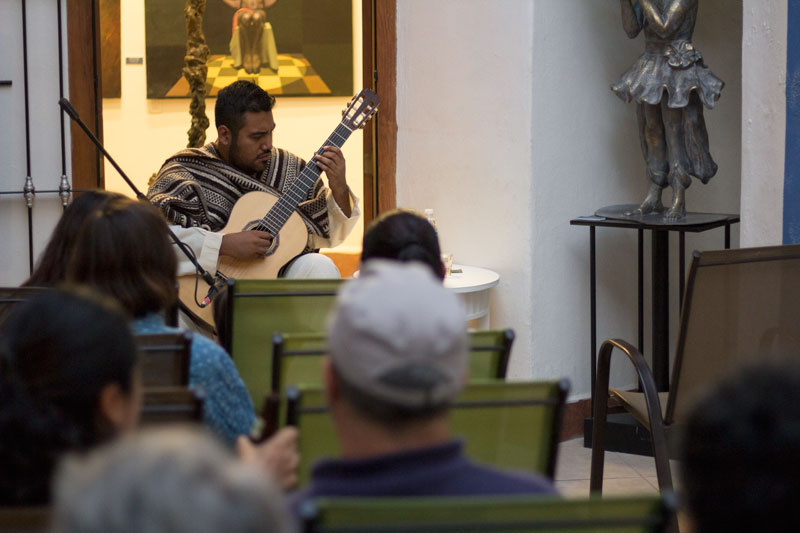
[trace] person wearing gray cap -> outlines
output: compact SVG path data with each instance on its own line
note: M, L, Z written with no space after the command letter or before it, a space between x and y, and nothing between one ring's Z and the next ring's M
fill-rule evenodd
M293 506L299 512L307 499L325 496L438 496L555 493L553 485L544 478L529 474L499 471L473 463L463 455L462 442L451 437L448 418L448 407L465 385L468 371L468 352L465 314L456 296L445 288L423 264L374 259L365 263L358 278L342 288L329 323L329 356L323 368L327 400L342 452L342 458L321 461L314 466L310 486L293 497Z

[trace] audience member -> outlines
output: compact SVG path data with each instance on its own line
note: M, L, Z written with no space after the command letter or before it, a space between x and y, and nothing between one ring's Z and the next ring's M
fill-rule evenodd
M230 453L204 434L184 429L173 429L139 433L133 437L120 440L84 458L70 458L56 477L53 531L57 533L215 533L224 531L230 533L288 533L294 530L282 497L266 478L233 458Z
M423 217L412 211L404 210L396 210L384 214L373 221L366 230L363 239L361 260L362 264L373 258L379 258L396 260L404 262L411 261L420 261L429 267L436 277L444 280L445 270L441 260L440 246L435 228Z
M99 210L90 215L76 238L67 269L67 278L73 282L86 284L118 300L133 320L133 329L136 334L176 332L180 330L166 326L160 312L173 306L177 300L176 279L176 260L169 241L166 222L156 208L144 202L123 198L116 198L108 202ZM225 351L211 340L194 334L191 348L190 385L202 387L205 393L204 422L230 443L239 436L249 434L255 420L252 401L231 359Z
M121 194L97 190L82 193L76 196L72 202L64 211L53 231L50 239L45 249L39 258L36 267L28 280L24 281L23 286L40 286L49 287L65 280L66 273L66 267L68 255L73 247L75 239L83 223L90 214L105 205L109 200L123 198Z
M682 477L689 516L697 533L725 532L729 533L763 531L776 533L797 531L800 523L794 512L800 495L800 462L796 461L800 453L800 366L763 365L744 369L717 386L693 408L688 420L683 441Z
M42 504L48 502L51 475L59 458L66 450L84 450L120 432L131 428L137 423L141 405L141 387L135 367L136 351L127 321L116 303L86 290L72 289L68 290L54 289L18 306L4 324L0 339L0 504Z
M425 266L373 259L364 264L359 278L347 284L340 292L329 325L329 357L323 369L327 400L342 452L342 458L319 462L313 469L309 487L297 495L294 502L299 508L306 499L325 496L377 496L470 495L554 493L553 485L543 478L527 474L499 471L475 464L464 456L461 441L451 439L447 408L466 383L468 368L467 340L465 315L455 295L445 289Z

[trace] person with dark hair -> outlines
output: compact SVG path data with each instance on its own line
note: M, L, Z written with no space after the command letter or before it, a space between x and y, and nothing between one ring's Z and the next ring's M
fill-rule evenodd
M293 504L298 512L306 500L319 497L356 496L449 496L555 493L553 485L544 478L530 474L500 471L473 463L464 455L461 442L450 437L448 408L466 383L468 368L468 347L465 315L457 296L444 288L441 282L423 265L372 258L364 264L359 277L343 287L338 296L328 328L329 357L323 367L326 398L342 453L342 458L322 461L313 466L309 487L294 496Z
M240 80L222 89L217 96L215 115L218 139L201 148L188 148L167 159L149 188L148 197L162 211L181 239L191 247L203 267L210 272L216 272L220 254L240 261L263 258L269 249L275 236L265 231L251 230L222 234L237 200L248 192L261 191L282 197L304 170L306 163L290 152L273 146L273 133L276 125L272 113L275 99L253 82ZM340 277L338 270L330 259L315 252L322 247L332 247L342 242L353 228L359 216L358 201L347 186L344 156L337 146L327 146L323 153L314 156L314 163L327 174L329 188L324 186L321 176L296 207L308 232L304 253L284 267L282 274L287 277L320 278ZM194 273L194 267L180 256L179 275Z
M280 491L264 475L238 460L216 442L203 433L181 428L148 431L110 444L85 457L66 460L56 477L52 532L57 533L219 533L245 533L256 532L289 533L294 531L293 524Z
M133 428L138 421L141 403L141 385L136 365L136 348L126 319L116 302L84 289L73 288L48 291L18 306L3 325L0 335L0 472L0 505L35 505L48 503L50 496L50 480L57 462L66 451L87 449L121 432Z
M800 367L795 363L780 365L771 363L744 368L717 385L693 407L688 418L682 445L681 473L688 515L695 533L768 531L772 533L793 532L798 530L800 522L795 513L800 491L800 462L796 461L800 453Z
M412 211L406 210L394 210L383 214L374 220L365 231L362 244L361 263L373 258L381 258L402 261L418 261L428 265L435 276L444 279L445 269L442 263L440 246L435 228L423 217Z
M89 214L100 208L112 199L124 197L120 194L101 190L94 190L81 193L75 197L71 203L64 211L53 231L46 247L40 256L32 274L21 286L39 286L46 287L61 282L65 279L67 258L79 229Z
M138 334L176 332L180 330L166 326L160 312L174 305L177 297L176 284L176 257L172 252L165 221L157 209L145 202L123 198L110 200L104 207L89 216L76 238L67 269L67 279L72 282L86 284L117 300L133 320L133 331ZM249 434L255 420L252 401L230 357L219 345L200 335L194 335L191 344L190 385L202 387L205 393L204 422L228 442L233 442L238 436Z

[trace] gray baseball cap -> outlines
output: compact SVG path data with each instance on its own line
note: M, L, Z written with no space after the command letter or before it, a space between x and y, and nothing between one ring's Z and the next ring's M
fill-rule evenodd
M427 266L415 262L405 263L374 258L364 264L357 279L347 283L340 291L328 327L329 352L338 373L348 384L366 394L398 407L414 409L440 405L453 399L463 387L468 365L466 317L457 296L442 286L441 280L434 277Z

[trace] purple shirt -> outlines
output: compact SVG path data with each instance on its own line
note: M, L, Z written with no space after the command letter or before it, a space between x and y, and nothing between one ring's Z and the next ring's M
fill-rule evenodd
M310 485L291 497L292 508L298 510L304 501L320 497L341 497L424 496L475 496L529 494L557 494L554 484L546 478L528 473L498 470L474 463L463 454L463 446L461 440L452 440L444 444L365 459L333 459L320 461L313 467Z

